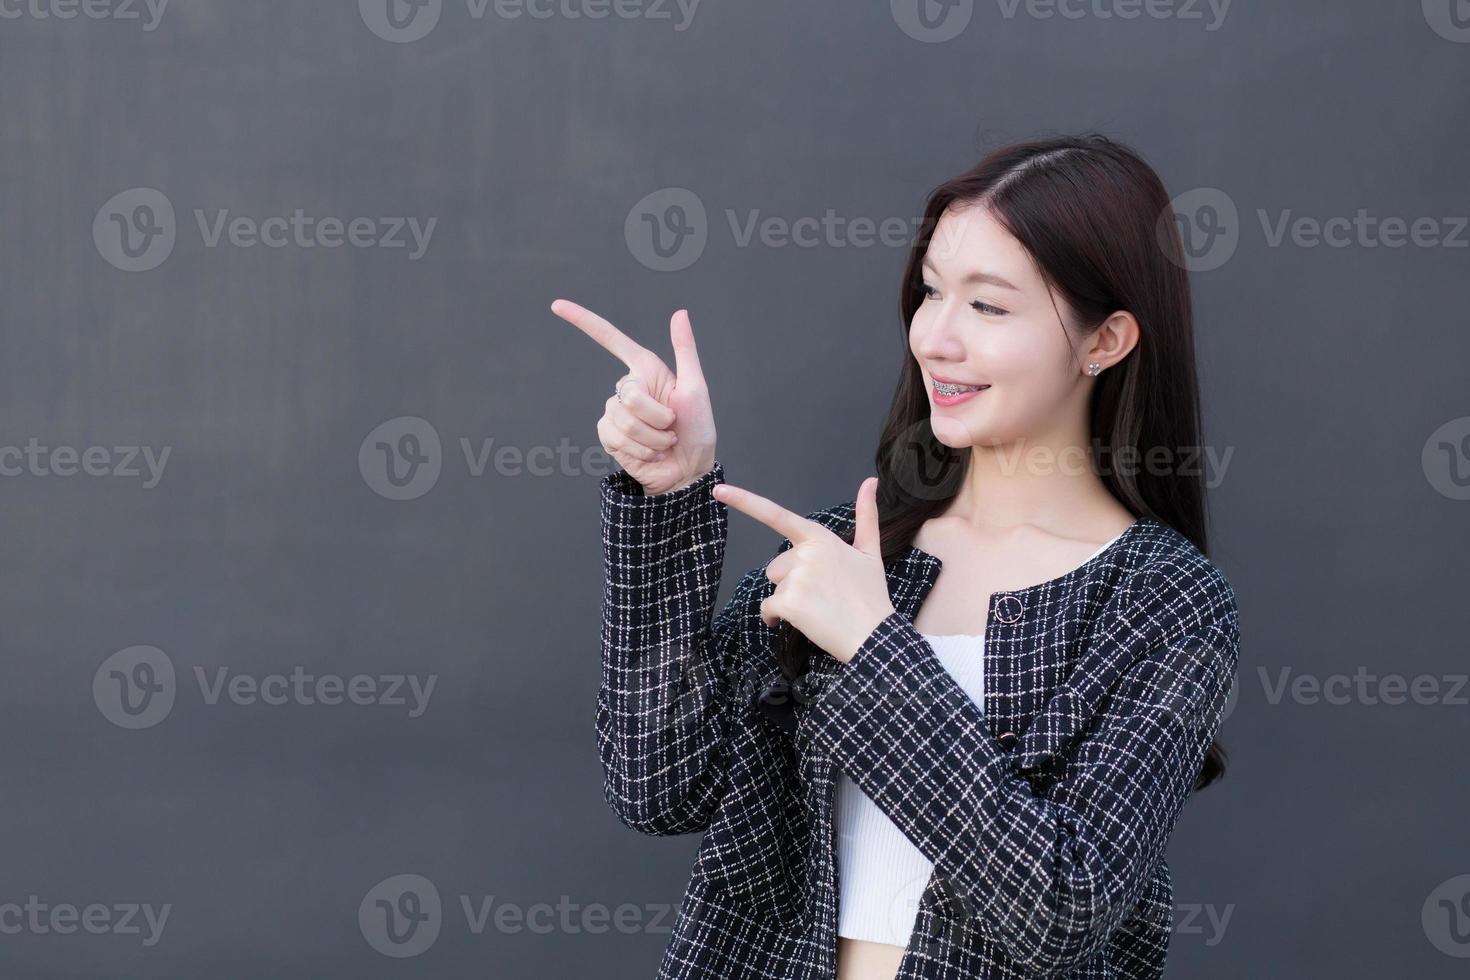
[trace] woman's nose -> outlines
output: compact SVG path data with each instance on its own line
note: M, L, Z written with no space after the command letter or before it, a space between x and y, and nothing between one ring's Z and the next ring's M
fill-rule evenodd
M932 357L963 358L963 345L953 327L953 320L941 313L931 318L920 331L916 346L919 354Z

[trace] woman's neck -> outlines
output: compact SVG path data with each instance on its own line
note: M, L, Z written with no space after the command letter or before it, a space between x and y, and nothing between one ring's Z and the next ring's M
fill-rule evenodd
M945 512L945 516L966 521L978 531L1000 531L1021 526L1033 526L1063 537L1073 537L1080 529L1132 520L1126 509L1114 498L1095 469L1088 447L1080 441L1027 439L996 446L972 446L968 470L960 489Z

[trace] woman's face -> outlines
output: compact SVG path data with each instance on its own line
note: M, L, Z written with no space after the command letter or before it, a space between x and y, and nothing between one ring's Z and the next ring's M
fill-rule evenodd
M1065 422L1064 403L1078 398L1078 389L1087 382L1057 315L1073 318L1061 296L1054 299L1021 244L982 206L948 207L937 224L921 270L925 295L910 325L909 345L923 375L931 408L931 426L938 441L951 448L1009 444L1025 437L1043 440ZM935 380L988 386L976 394L955 398L935 389Z

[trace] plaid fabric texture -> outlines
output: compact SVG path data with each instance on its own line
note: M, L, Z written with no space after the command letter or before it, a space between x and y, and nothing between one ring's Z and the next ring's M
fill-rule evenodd
M683 489L649 497L624 471L608 475L600 484L605 570L601 676L595 724L607 803L624 824L648 835L705 834L657 978L832 978L836 975L837 876L833 813L837 772L846 772L933 863L898 978L1157 978L1163 974L1174 905L1164 849L1218 727L1238 662L1238 618L1233 590L1221 572L1182 535L1152 518L1141 518L1103 553L1058 579L990 597L983 710L950 677L911 622L942 567L939 558L912 547L885 565L895 612L877 626L847 665L819 655L789 706L795 726L781 725L759 698L781 676L758 605L775 590L760 567L745 573L725 607L715 615L728 524L727 508L709 493L725 474L719 461L709 474ZM806 515L839 533L853 523L853 500Z

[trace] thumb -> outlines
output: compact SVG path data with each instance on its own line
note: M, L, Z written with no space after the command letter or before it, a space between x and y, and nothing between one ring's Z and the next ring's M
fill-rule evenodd
M703 385L704 380L692 328L687 311L682 309L674 313L670 322L670 332L676 359L675 369L676 375L676 382L687 387L694 384Z
M853 546L863 552L875 557L881 557L881 539L878 515L877 496L878 477L866 478L860 486L856 500L856 519Z

